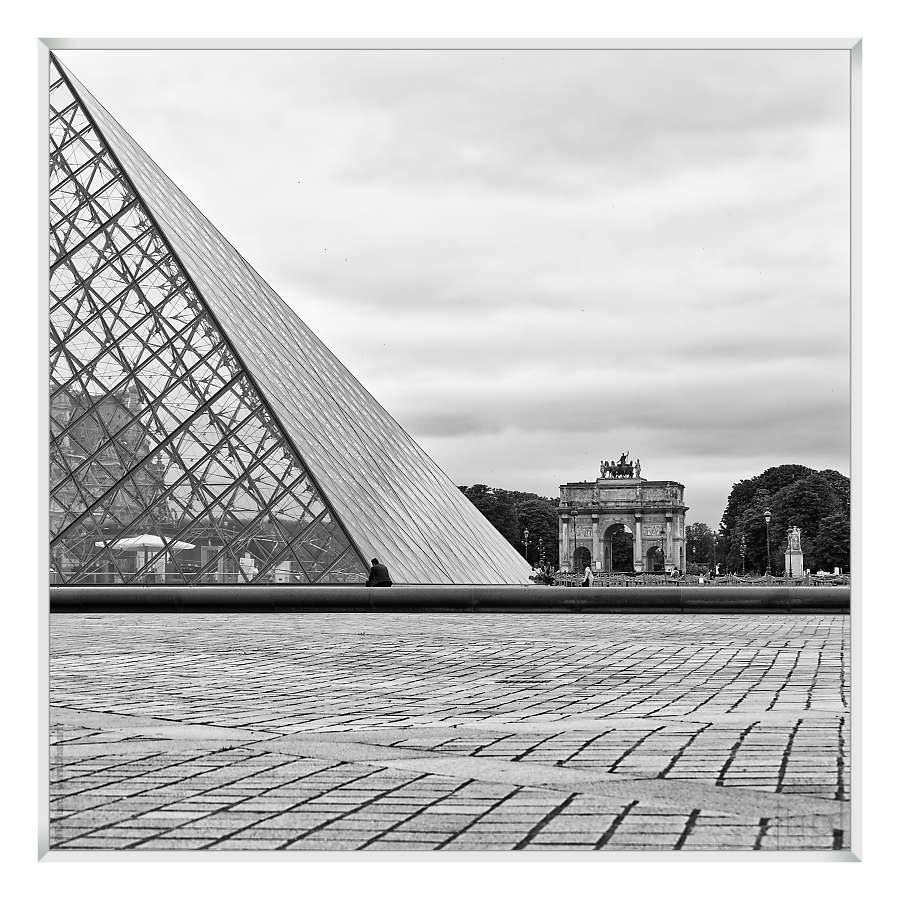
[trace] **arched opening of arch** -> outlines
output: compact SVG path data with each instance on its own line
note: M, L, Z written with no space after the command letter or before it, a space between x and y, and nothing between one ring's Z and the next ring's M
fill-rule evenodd
M615 523L607 528L603 535L605 555L604 562L604 571L612 573L630 573L634 571L634 539L632 529L628 526L621 523Z
M584 572L585 568L590 567L591 563L591 553L589 549L583 546L578 546L575 551L573 558L573 566L575 573L579 574Z

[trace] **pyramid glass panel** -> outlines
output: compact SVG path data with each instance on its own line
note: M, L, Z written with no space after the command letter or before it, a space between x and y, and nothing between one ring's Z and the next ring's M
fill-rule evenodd
M178 189L88 91L55 58L50 61L50 474L51 578L56 583L358 583L365 579L369 557L381 557L397 583L525 583L529 567L434 463Z

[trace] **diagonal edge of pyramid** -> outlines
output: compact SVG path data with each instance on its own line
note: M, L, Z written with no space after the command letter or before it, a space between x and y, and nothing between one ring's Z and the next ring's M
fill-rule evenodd
M388 562L396 581L411 583L526 583L530 567L415 441L408 435L297 315L175 185L67 67L53 53L50 58L66 78L183 267L281 427L364 558L377 557Z

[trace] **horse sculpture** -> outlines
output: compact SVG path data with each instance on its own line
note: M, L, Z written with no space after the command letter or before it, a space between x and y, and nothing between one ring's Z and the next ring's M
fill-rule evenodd
M634 463L626 461L629 453L625 452L621 456L618 462L603 460L601 463L600 472L601 478L634 478Z

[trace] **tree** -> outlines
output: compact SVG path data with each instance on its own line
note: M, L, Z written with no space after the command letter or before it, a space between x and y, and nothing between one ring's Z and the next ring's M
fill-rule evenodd
M745 571L763 573L767 568L769 557L769 548L764 513L771 503L771 496L767 490L759 489L753 496L741 513L735 524L734 543L727 559L727 567L733 571L741 571L741 562L740 552L742 539L745 552L743 567ZM774 571L775 558L773 549L772 563Z
M775 575L783 571L787 527L794 526L801 528L802 543L811 564L817 562L814 556L818 535L824 522L833 515L841 514L849 526L850 502L850 480L835 470L816 471L804 466L791 464L769 468L759 475L736 483L733 487L722 517L722 542L728 570L740 571L741 561L740 552L742 538L746 549L745 561L748 570L762 572L766 566L766 534L764 513L767 508L773 513L770 528L772 569ZM834 539L840 547L840 533L835 531ZM830 553L839 551L826 542Z
M786 546L787 527L796 526L801 529L801 540L805 534L808 546L814 546L823 519L841 511L841 500L828 478L818 473L813 473L786 486L772 498L771 509L773 517L771 532L773 548L778 548L778 561L772 570L780 572L783 568L783 553Z
M841 473L834 470L821 470L818 474L822 476L828 481L839 501L841 509L845 514L848 519L850 515L850 502L851 498L850 479Z
M514 504L505 492L494 489L483 484L477 484L470 487L463 486L460 488L465 495L499 532L514 546L517 542L517 516Z
M536 565L540 563L542 549L544 562L558 567L558 518L556 508L549 500L534 495L517 503L519 541L524 554L524 531L526 527L529 531L528 560Z
M686 525L685 532L685 548L688 570L694 574L711 569L713 565L714 533L708 524L701 522Z
M460 490L516 549L525 557L524 534L525 527L529 532L527 559L536 566L540 561L542 546L544 562L556 568L559 564L557 501L533 493L514 491L477 484L472 486L459 486Z
M772 497L781 489L813 471L809 467L797 464L787 464L768 468L753 478L741 480L733 485L720 524L722 556L727 568L732 571L740 571L740 536L737 532L737 523L760 490Z
M849 517L840 510L824 518L819 525L819 530L811 547L812 566L829 572L838 566L847 573L850 569L850 543L851 527Z

